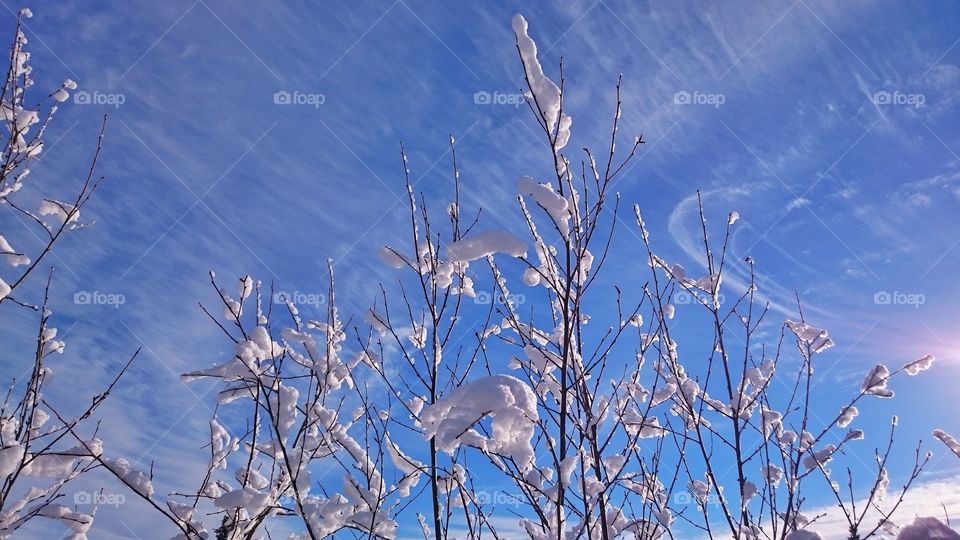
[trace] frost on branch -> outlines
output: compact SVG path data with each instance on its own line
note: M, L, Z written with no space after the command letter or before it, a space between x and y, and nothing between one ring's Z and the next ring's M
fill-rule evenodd
M526 470L533 465L534 452L530 442L534 433L534 423L539 419L536 398L529 386L515 377L504 375L495 375L469 382L454 390L434 404L426 407L421 411L419 420L426 437L435 437L439 448L449 453L461 444L476 447L488 453L507 456L516 461L521 470ZM492 435L486 438L473 427L487 416L492 417Z

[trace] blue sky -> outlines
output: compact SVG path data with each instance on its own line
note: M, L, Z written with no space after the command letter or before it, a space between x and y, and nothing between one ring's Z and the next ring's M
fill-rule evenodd
M879 361L894 366L933 352L940 362L925 376L896 382L897 400L864 410L865 427L886 425L894 409L903 417L902 451L938 426L958 433L955 384L960 376L960 287L960 131L956 128L960 86L960 6L950 2L913 3L804 1L723 3L580 1L554 5L512 2L238 2L190 0L162 2L37 2L26 27L39 87L55 87L65 76L77 80L86 97L62 107L33 180L69 190L84 174L102 114L110 115L100 171L108 180L83 215L97 224L67 240L57 254L54 309L68 349L57 361L55 395L65 406L99 385L140 345L145 348L129 379L105 410L107 442L116 452L155 464L160 486L169 473L202 467L203 453L193 442L203 435L213 400L204 385L185 387L175 375L222 360L230 351L196 305L216 301L206 271L226 278L247 274L295 293L324 294L326 257L336 261L341 309L357 314L371 304L379 281L393 279L374 253L384 243L398 243L406 225L398 144L407 146L413 179L440 207L448 196L450 169L447 138L454 134L469 204L483 206L487 226L516 224L515 181L521 173L545 178L550 166L527 107L512 105L523 82L509 22L516 11L526 15L548 74L563 56L573 134L568 150L606 145L617 75L624 74L622 132L645 135L641 156L616 185L626 202L640 202L660 255L694 269L699 247L694 191L700 189L714 225L735 209L743 216L732 242L732 254L757 260L761 287L781 320L793 312L796 289L811 323L828 328L838 345L819 360L823 384L815 390L830 415L839 397L856 391L863 373ZM627 221L621 235L615 278L621 282L645 271ZM104 537L127 537L124 521L143 522L122 511L102 510ZM123 294L120 306L73 303L75 293ZM930 481L957 473L957 463L934 445L937 454ZM28 341L29 320L13 312L2 315L22 332L11 342ZM11 32L18 6L5 2L2 19ZM9 350L0 356L3 374L16 371ZM18 224L4 215L5 230Z

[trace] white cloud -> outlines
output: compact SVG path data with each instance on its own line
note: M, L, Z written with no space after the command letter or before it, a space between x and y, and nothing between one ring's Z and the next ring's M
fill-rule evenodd
M954 518L960 515L960 475L913 485L903 502L891 516L890 520L901 527L909 524L917 517L934 517L946 522L945 515ZM816 532L826 539L848 538L849 534L849 525L843 512L837 504L803 509L803 513L808 517L820 516L808 529ZM881 514L872 508L861 522L860 533L864 537L878 522ZM898 495L898 488L891 485L891 491L882 507L885 511L889 510ZM866 498L855 501L859 513L865 506ZM721 530L725 524L718 524L716 530ZM850 503L846 502L849 511ZM703 540L707 537L698 537Z
M804 197L797 197L792 200L788 203L786 207L786 211L788 212L792 210L801 208L809 205L811 201Z
M912 205L918 207L927 207L931 205L932 201L931 196L921 193L914 193L908 197L908 202Z
M945 515L954 518L960 515L960 475L914 485L908 493L903 503L891 517L892 521L900 526L908 525L916 517L934 516L943 521ZM819 533L825 538L844 538L848 534L849 526L840 508L836 504L812 509L804 513L811 516L825 514L823 518L819 519L811 528ZM880 518L879 513L872 509L862 523L872 528ZM891 485L891 494L887 496L886 506L882 506L885 510L894 502L896 494L895 487ZM862 499L857 501L857 508L863 508L866 500ZM861 529L861 534L870 531Z

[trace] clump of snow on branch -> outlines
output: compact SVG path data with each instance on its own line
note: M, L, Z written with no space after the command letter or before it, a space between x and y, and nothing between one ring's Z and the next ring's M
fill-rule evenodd
M861 391L867 395L874 395L883 398L892 398L895 392L887 387L890 376L889 368L882 364L878 364L868 372L861 384Z
M126 459L122 458L111 459L106 458L102 460L105 466L115 474L129 487L138 493L148 498L153 496L154 490L152 483L149 477L141 471L134 468Z
M851 406L846 407L841 411L841 415L838 417L837 424L840 427L847 427L859 413L857 407L851 405Z
M522 176L517 184L520 194L532 197L549 215L558 229L563 238L569 237L569 231L571 214L569 208L569 200L556 192L550 183L540 183L528 176Z
M562 112L562 98L560 88L549 78L545 74L538 58L537 46L528 33L528 23L522 15L518 14L513 16L512 26L515 33L517 46L525 72L533 97L546 124L547 131L552 135L556 133L554 146L557 151L565 147L569 140L572 121L571 117ZM558 167L558 174L563 175L566 169L561 157L557 155Z
M2 235L0 235L0 255L4 255L10 265L15 267L29 264L30 260L26 255L16 252Z
M945 431L938 428L933 431L932 435L947 446L951 452L960 457L960 441Z
M506 231L491 231L481 232L471 237L453 242L447 245L446 250L447 258L452 262L467 262L493 255L497 253L501 253L516 257L526 257L527 245L514 235Z
M797 336L798 345L809 348L812 353L819 353L829 348L834 346L834 342L828 335L827 330L814 327L805 323L787 320L786 325Z
M538 420L537 401L529 385L514 377L505 375L494 375L466 383L435 403L424 408L418 417L426 437L435 437L439 448L450 453L461 444L475 447L492 454L502 454L513 458L524 471L533 464L534 452L530 442L534 433L534 423ZM488 416L492 417L492 435L488 438L474 429L475 425Z
M914 376L931 368L934 362L935 358L933 355L929 354L904 366L904 369L908 375Z

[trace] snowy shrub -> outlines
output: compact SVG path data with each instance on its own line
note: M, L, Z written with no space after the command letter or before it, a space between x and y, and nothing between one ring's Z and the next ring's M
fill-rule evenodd
M581 163L573 163L565 151L573 123L564 108L563 89L544 73L526 21L519 15L512 21L530 104L548 148L549 179L536 179L520 170L516 187L520 228L511 231L488 227L464 201L455 140L449 140L453 163L452 196L437 214L413 189L405 151L401 146L410 225L408 246L383 246L379 258L397 273L397 284L382 284L377 299L353 330L347 328L335 306L332 276L325 321L303 321L295 306L264 303L263 285L245 276L234 289L212 282L223 308L217 324L235 347L235 357L183 377L221 379L221 410L243 407L232 435L221 417L211 421L210 469L199 491L181 503L187 510L177 524L202 530L195 508L204 500L225 514L217 535L227 538L252 538L272 518L297 521L295 538L318 538L343 532L372 537L395 537L401 524L418 523L424 538L499 536L504 518L512 516L517 529L533 539L673 537L678 523L718 538L816 538L816 516L805 515L808 490L831 491L846 518L852 539L897 533L890 517L930 457L917 450L911 475L903 489L890 496L887 468L896 429L895 418L870 480L842 488L830 469L831 462L865 437L853 424L869 398L893 398L890 380L900 374L915 375L931 366L930 355L893 370L878 364L831 421L817 421L809 412L816 363L834 344L828 332L803 318L776 322L753 278L754 262L732 260L726 245L740 214L729 212L717 247L701 204L704 276L696 276L658 256L638 205L633 205L634 234L647 273L613 288L598 279L622 227L619 195L611 189L644 140L635 136L625 154L619 153L620 82L606 156L599 160L587 149ZM695 300L681 311L702 323L697 343L681 344L675 324L679 294ZM722 302L725 278L734 266L750 280L726 291L732 302ZM498 509L490 490L501 490L511 507ZM853 500L853 493L867 489L866 505ZM518 303L516 291L540 301ZM313 481L312 471L338 470ZM760 334L779 336L764 344Z
M36 101L28 101L34 82L26 38L21 26L22 19L32 16L29 9L19 12L10 53L10 63L0 96L5 132L0 138L0 209L11 213L24 225L23 230L0 230L0 254L3 262L14 269L0 272L0 307L5 317L15 317L11 310L27 310L37 316L36 346L33 351L16 351L24 378L11 381L0 409L0 538L15 537L34 518L46 518L58 521L75 540L84 540L93 522L93 515L77 512L58 502L66 485L87 471L102 466L113 468L133 487L150 483L146 477L130 470L127 461L103 459L101 441L95 437L96 425L89 419L107 397L130 364L124 366L105 390L92 395L86 408L63 415L45 397L45 391L53 381L54 370L50 364L51 356L62 352L65 346L53 324L53 314L47 305L54 293L52 270L40 286L30 286L60 240L86 226L81 220L81 212L103 179L94 175L103 137L103 126L84 180L76 194L62 201L63 194L47 193L51 186L39 186L40 198L21 190L44 147L44 136L58 108L77 87L77 83L68 79L52 92ZM37 238L42 245L32 253L25 253L25 246L33 244ZM41 298L29 298L38 288ZM3 323L4 333L15 328ZM7 348L9 335L0 337Z
M854 424L873 399L894 397L891 379L928 370L934 359L927 355L894 369L877 364L831 419L819 420L810 411L816 364L835 345L827 330L806 319L798 302L796 320L776 320L754 278L753 259L736 260L726 248L740 215L731 210L719 230L709 225L701 203L703 273L694 274L658 255L640 206L633 205L629 224L614 186L645 140L638 135L620 152L620 81L616 85L610 138L600 159L587 149L578 163L566 149L574 123L565 108L563 78L558 85L543 69L526 20L518 14L512 23L531 110L542 132L547 179L517 170L515 230L492 228L464 198L455 142L451 138L452 198L437 205L414 192L405 151L401 146L410 226L407 245L384 246L378 255L396 274L397 282L381 284L372 306L358 318L345 317L337 309L332 262L325 311L318 320L305 317L292 302L278 303L273 289L247 275L228 284L210 274L216 309L203 308L232 351L222 361L183 373L183 381L214 380L218 386L217 407L205 442L206 474L174 494L156 493L150 476L105 453L40 399L47 355L61 350L44 307L33 376L20 403L3 409L0 473L6 478L0 500L0 536L8 535L33 515L59 519L82 539L93 519L51 502L62 485L84 470L100 466L169 520L174 538L263 539L279 529L298 539L344 536L393 539L413 525L427 538L526 536L533 539L614 538L677 538L678 526L712 538L816 539L818 516L808 515L807 493L830 493L843 513L853 539L898 534L891 517L930 458L917 446L908 480L896 491L887 472L898 423L894 418L868 478L836 477L831 468L847 451L863 453L864 432ZM79 209L97 184L89 180L74 203L43 200L37 216L12 205L26 165L42 146L24 130L39 117L21 106L29 75L18 38L4 105L12 135L5 154L14 166L0 180L1 200L44 226L53 242L64 232L79 228ZM625 229L642 272L618 272L610 281L607 257L622 245ZM923 517L900 531L900 538L954 538L944 524ZM7 499L21 473L57 479L50 488ZM2 254L15 267L34 265L0 236ZM20 279L0 283L0 301L26 305L16 296ZM960 456L958 441L938 429L934 435ZM72 81L50 96L61 102ZM698 325L692 337L677 321ZM62 440L62 450L44 453Z

